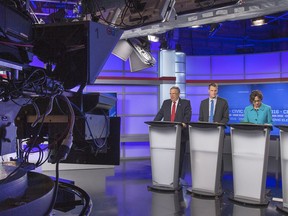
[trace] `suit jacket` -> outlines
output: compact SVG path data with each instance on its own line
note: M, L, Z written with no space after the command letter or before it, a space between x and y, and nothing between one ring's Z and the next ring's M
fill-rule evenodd
M174 120L175 122L188 123L191 121L191 114L192 116L191 109L191 105L189 100L179 98L179 100L177 106L175 118ZM161 121L162 119L165 121L171 121L171 112L172 100L170 99L168 99L164 101L160 109L154 119L154 121ZM184 141L188 140L189 135L188 134L188 125L187 128L183 128L182 132L182 136L181 140Z
M226 100L220 97L217 97L217 101L214 114L213 121L214 122L222 123L226 124L229 120L229 115L228 104ZM199 113L199 121L209 122L209 98L205 99L206 100L201 101Z

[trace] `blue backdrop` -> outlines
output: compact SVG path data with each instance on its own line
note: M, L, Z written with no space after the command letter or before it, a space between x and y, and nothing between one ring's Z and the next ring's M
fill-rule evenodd
M219 86L219 95L227 100L229 104L229 111L230 119L229 123L239 123L243 120L245 107L250 104L249 97L250 93L254 90L258 90L262 91L264 97L262 102L266 104L271 106L272 112L273 125L286 125L288 122L288 99L287 95L288 91L288 84L284 83L274 83L270 84L249 84L225 85ZM279 130L274 127L270 135L279 135ZM225 132L229 132L228 128Z

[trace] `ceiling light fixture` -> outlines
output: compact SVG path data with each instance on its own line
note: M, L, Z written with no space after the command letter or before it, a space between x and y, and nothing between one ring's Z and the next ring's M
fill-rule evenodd
M154 35L148 35L147 37L149 41L154 42L159 42L159 37Z
M130 71L133 72L145 69L146 68L152 67L155 65L156 61L154 57L151 54L149 50L150 47L148 41L146 41L136 38L130 38L132 39L124 40L120 40L112 52L114 55L125 61L129 58L130 67Z
M251 26L261 26L267 24L265 18L263 17L259 17L251 19Z
M199 28L203 26L200 25L192 25L191 28Z

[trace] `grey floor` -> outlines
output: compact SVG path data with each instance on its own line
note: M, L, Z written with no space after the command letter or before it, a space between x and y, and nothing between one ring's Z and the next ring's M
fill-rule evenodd
M187 188L191 187L191 177L189 166L186 166L186 175L184 179L184 185L179 192L169 193L152 192L147 190L147 186L151 185L151 167L150 160L137 160L121 161L121 164L113 169L99 169L60 171L60 177L66 179L74 181L76 185L85 190L91 197L93 204L91 215L108 216L167 216L171 215L176 216L181 215L206 216L227 215L240 216L285 215L276 210L276 205L282 204L279 202L271 201L273 197L282 198L281 177L278 171L274 169L270 170L267 176L267 185L268 197L270 201L268 206L260 207L243 206L232 202L229 198L233 189L233 180L232 172L229 171L229 158L225 163L225 170L222 182L223 184L224 194L219 198L211 199L192 196L187 193ZM53 211L53 215L78 215L81 209L81 205L68 212ZM270 166L274 167L274 164L278 161L269 161ZM54 172L50 171L43 174L53 176Z

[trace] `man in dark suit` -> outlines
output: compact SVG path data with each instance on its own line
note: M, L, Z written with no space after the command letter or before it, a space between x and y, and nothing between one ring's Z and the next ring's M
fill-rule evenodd
M209 98L205 99L206 100L201 101L199 113L199 121L208 122L213 122L222 123L226 124L229 120L229 114L228 105L227 101L223 98L217 96L218 92L218 85L215 83L211 83L208 87Z
M213 122L222 123L226 124L229 120L229 114L228 105L227 101L223 98L217 96L218 92L218 85L215 83L209 83L208 88L209 98L203 100L200 105L199 116L199 121L208 122ZM222 156L221 170L220 183L219 187L219 191L222 191L222 181L224 169L223 158Z
M182 171L184 156L185 155L186 143L189 139L188 125L187 125L191 120L191 116L192 114L191 109L191 105L189 100L183 99L180 98L180 91L179 87L174 86L170 88L170 99L165 100L156 116L155 115L154 121L160 121L163 119L164 121L181 122L182 124L181 142L180 149L179 177L180 176L182 175ZM174 112L173 110L173 104L175 108Z

